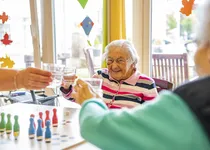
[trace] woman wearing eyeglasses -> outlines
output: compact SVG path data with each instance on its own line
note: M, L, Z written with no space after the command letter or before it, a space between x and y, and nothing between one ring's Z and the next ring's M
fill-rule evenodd
M206 0L203 5L204 6L201 10L201 16L198 18L200 26L199 34L197 34L198 48L195 54L195 62L196 70L200 77L199 79L190 82L182 85L173 91L168 91L162 92L150 103L131 109L109 110L102 100L97 99L97 95L87 83L81 80L77 80L76 84L74 87L75 91L72 95L77 103L82 104L79 117L81 134L84 139L102 149L109 150L210 150L210 93L209 95L210 84L210 17L206 17L210 14L210 1Z
M103 81L102 87L103 93L103 99L109 108L117 108L126 107L131 108L135 106L143 103L146 101L150 101L154 99L157 95L157 90L153 79L145 75L140 73L137 69L138 57L136 50L132 44L132 43L126 40L115 40L106 46L104 55L103 56L107 64L107 68L96 71L98 72L92 78L101 78ZM64 89L65 86L60 88L63 93L65 98L71 98L72 87Z

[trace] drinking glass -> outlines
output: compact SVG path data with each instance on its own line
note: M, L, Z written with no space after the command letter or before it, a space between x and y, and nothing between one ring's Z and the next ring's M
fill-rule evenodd
M55 88L61 86L62 81L64 72L64 67L65 67L64 65L54 64L48 63L44 63L43 65L43 69L48 71L52 73L52 77L53 79L49 86L46 88Z
M73 84L75 79L76 73L76 67L65 67L63 73L63 82L64 86L68 87Z
M95 92L101 97L102 97L103 93L102 88L102 84L103 80L98 78L82 78L82 80L90 84Z

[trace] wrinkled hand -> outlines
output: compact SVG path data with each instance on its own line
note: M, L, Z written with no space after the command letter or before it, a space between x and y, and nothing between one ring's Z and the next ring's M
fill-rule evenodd
M17 73L16 80L17 87L18 89L23 88L33 90L40 89L44 88L48 86L52 80L52 74L50 72L42 70L37 68L33 68L29 67L30 68L24 69L22 70Z
M92 98L97 97L97 95L92 88L90 84L80 79L78 79L75 86L73 87L74 91L73 90L72 97L76 100L74 101L78 103L81 104L86 100Z
M63 80L61 86L65 89L69 89L69 86L72 85L77 77L78 76L75 75L71 76L63 76Z

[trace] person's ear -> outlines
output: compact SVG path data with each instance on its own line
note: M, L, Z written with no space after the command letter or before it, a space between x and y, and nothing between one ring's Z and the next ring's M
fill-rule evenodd
M133 62L131 66L136 72L136 66Z
M131 65L132 68L135 68L135 66L133 62Z

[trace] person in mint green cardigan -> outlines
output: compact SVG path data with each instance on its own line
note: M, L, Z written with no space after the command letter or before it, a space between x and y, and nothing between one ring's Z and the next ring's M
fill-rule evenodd
M210 13L210 1L206 0L204 7L202 10L200 25L201 25L197 38L198 45L198 49L195 55L195 64L198 75L199 74L200 78L180 86L173 91L165 91L160 93L154 100L149 103L141 105L132 109L109 110L105 104L92 89L89 84L79 79L74 87L75 91L71 94L75 99L77 103L82 104L82 106L79 117L81 132L82 137L91 143L104 150L210 150L210 96L209 92L210 86L210 23L210 17L206 16Z
M102 149L113 150L178 150L206 150L210 149L210 146L207 134L206 134L195 115L184 101L184 100L177 95L169 91L161 93L153 102L131 109L113 110L109 110L106 105L102 100L97 98L97 94L95 94L89 85L83 81L79 79L75 88L76 92L72 94L78 103L83 103L81 109L79 118L80 122L81 134L84 139Z

